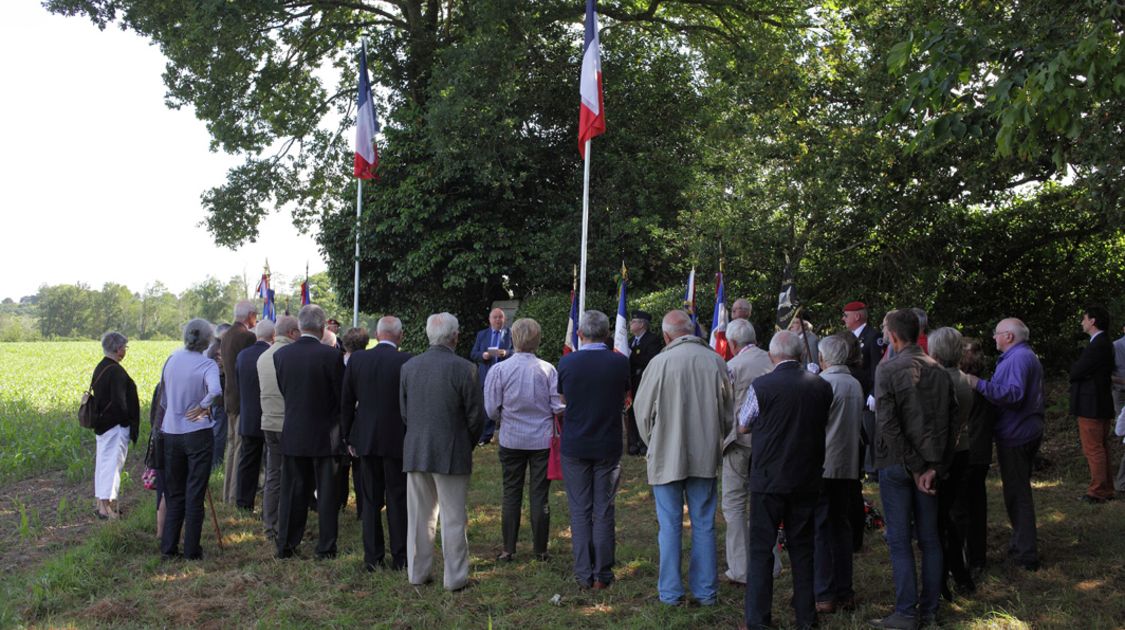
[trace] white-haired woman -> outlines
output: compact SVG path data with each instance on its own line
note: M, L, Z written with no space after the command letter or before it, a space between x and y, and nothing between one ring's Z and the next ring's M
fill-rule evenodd
M165 414L162 426L164 437L164 467L165 497L167 505L161 541L161 554L165 559L180 556L179 543L182 528L183 532L183 558L198 559L202 557L200 542L204 513L204 501L211 468L214 440L212 429L214 423L210 414L211 403L222 394L218 364L205 355L214 335L211 323L201 319L193 319L184 326L184 348L173 353L165 365L163 374Z
M519 530L525 475L528 479L534 556L546 560L550 514L548 499L550 483L547 477L550 441L553 433L553 416L564 409L558 390L558 377L554 366L535 355L541 340L541 327L534 319L522 318L513 323L510 331L515 353L507 360L496 364L488 372L484 385L485 410L488 417L496 419L499 427L499 459L502 467L503 485L501 526L504 550L498 557L503 561L514 560Z
M104 357L94 370L92 381L95 405L95 416L94 429L96 436L95 491L97 502L97 517L103 519L118 519L117 501L120 484L120 474L127 457L129 442L136 443L139 431L139 403L136 385L120 363L126 355L129 340L119 332L111 331L104 333L101 340Z

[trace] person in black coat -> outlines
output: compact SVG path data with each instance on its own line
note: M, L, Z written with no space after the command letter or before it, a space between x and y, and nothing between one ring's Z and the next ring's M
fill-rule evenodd
M341 352L321 343L326 317L322 307L309 303L300 309L298 317L302 337L273 354L279 389L285 401L284 420L281 443L283 457L277 543L277 558L289 558L301 541L306 525L310 488L316 486L320 534L315 554L318 559L335 557L337 550L338 518L338 486L339 458L343 452L340 437L340 404L344 367Z
M139 431L139 403L136 385L120 363L126 355L128 341L125 336L115 331L108 331L101 338L104 358L95 368L91 382L94 398L94 429L96 436L95 493L97 501L97 516L102 519L118 519L116 505L120 482L120 474L126 459L130 442L136 443Z
M1114 355L1112 342L1105 331L1109 329L1109 315L1105 308L1098 306L1085 308L1081 324L1084 332L1090 336L1090 342L1070 370L1070 412L1077 417L1082 448L1088 463L1091 479L1085 494L1078 498L1089 503L1101 503L1114 498L1114 488L1109 459L1109 439L1111 423L1114 417L1111 376L1114 369Z
M231 428L237 430L241 437L236 480L236 506L246 510L253 510L255 496L258 490L258 481L261 468L265 443L261 425L262 412L260 383L257 368L257 359L272 345L275 334L275 327L272 321L265 319L255 325L256 342L238 353L235 363L235 374L240 392L239 426Z
M407 502L406 498L407 478L403 470L403 445L405 430L399 404L401 367L414 355L398 349L403 337L402 323L397 317L385 316L376 325L377 344L374 348L352 353L345 371L341 399L341 434L350 454L359 458L358 475L364 508L361 512L365 566L369 571L385 566L381 510L386 505L392 568L398 570L406 568Z
M650 362L664 347L662 334L649 332L652 319L652 315L642 310L635 310L629 324L630 333L634 335L630 345L630 395L635 396L644 371ZM627 438L627 452L631 455L647 455L647 447L640 438L631 404L624 419Z

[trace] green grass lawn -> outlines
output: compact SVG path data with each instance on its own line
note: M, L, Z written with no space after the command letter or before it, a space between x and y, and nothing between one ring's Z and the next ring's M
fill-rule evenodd
M132 474L123 487L126 517L119 522L91 523L88 508L58 522L87 521L80 535L69 537L48 526L57 519L47 513L19 534L4 532L15 545L32 545L41 538L56 537L40 556L0 578L0 626L265 627L516 628L659 627L670 628L733 627L741 618L743 591L723 583L718 605L711 608L668 608L656 601L657 525L642 458L626 458L617 506L617 581L608 591L581 591L571 581L568 517L562 483L552 484L550 560L542 562L531 559L529 525L525 515L516 562L499 564L493 559L500 550L500 469L495 446L476 450L470 497L471 586L458 594L442 591L440 558L435 567L436 583L418 588L408 584L403 573L363 571L359 524L352 511L341 521L339 558L314 562L315 518L311 518L301 560L277 561L264 537L258 518L217 503L226 549L219 550L209 516L203 530L204 561L161 563L156 542L151 494L140 488L137 464L143 453L143 443L129 453ZM1084 490L1084 465L1071 422L1055 412L1043 451L1053 463L1035 481L1043 569L1033 574L1003 564L1008 532L997 477L990 477L989 568L975 596L942 606L942 619L949 628L1125 628L1125 600L1119 595L1125 579L1124 501L1090 507L1074 500ZM856 557L857 612L820 617L822 628L852 628L889 613L893 599L888 552L878 532L868 532L868 547ZM775 583L774 620L783 627L792 625L788 571ZM89 498L89 473L72 487L74 505ZM8 507L2 527L18 527L19 517ZM92 447L82 447L76 456L92 461ZM719 516L718 546L722 571L722 520ZM878 500L875 487L865 486L867 497Z

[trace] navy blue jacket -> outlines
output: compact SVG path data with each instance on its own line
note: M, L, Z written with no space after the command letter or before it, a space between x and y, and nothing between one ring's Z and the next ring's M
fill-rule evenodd
M751 384L759 403L759 418L752 426L752 446L750 480L750 492L773 493L815 493L820 490L825 454L825 431L833 395L831 385L823 379L807 371L797 361L786 361L776 365L773 371L757 378Z
M482 354L487 351L491 345L492 328L488 327L478 332L472 349L470 353L470 359L478 365L479 382L482 388L488 371L494 364L511 356L513 348L510 329L505 327L500 330L501 339L497 347L507 351L507 355L503 358L492 357L488 360L484 360Z
M402 365L414 356L387 343L379 343L374 348L353 353L345 369L341 403L341 428L343 439L352 446L359 457L374 456L402 460L405 429L400 408L400 385Z
M579 350L562 357L558 369L558 390L566 399L566 410L562 428L561 454L567 457L596 460L620 458L622 451L623 412L625 399L630 389L630 363L627 357L608 349L604 350Z
M339 455L343 452L340 439L340 399L344 373L343 355L333 347L321 344L319 339L303 336L296 341L283 347L273 355L279 389L285 401L284 426L281 437L281 450L283 455L298 457L326 457Z
M237 356L235 363L235 367L240 393L240 414L238 431L241 436L262 437L261 424L262 411L260 393L260 383L257 368L257 360L271 345L263 340L257 340L254 344L240 351Z

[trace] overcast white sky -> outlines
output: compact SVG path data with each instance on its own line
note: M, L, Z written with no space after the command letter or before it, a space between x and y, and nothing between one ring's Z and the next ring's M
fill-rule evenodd
M223 280L246 273L253 288L266 256L277 279L303 276L306 261L314 274L326 268L312 235L298 235L287 213L273 214L263 224L258 242L234 251L214 246L206 230L198 225L205 215L200 203L200 193L224 181L226 169L242 160L208 150L209 134L190 109L167 110L161 76L165 61L159 50L137 35L112 26L101 32L86 18L55 16L41 7L38 0L6 0L0 28L0 85L5 86L0 102L3 150L0 154L0 299L34 294L41 284L85 283L96 289L109 280L139 291L157 279L177 293L211 274Z

